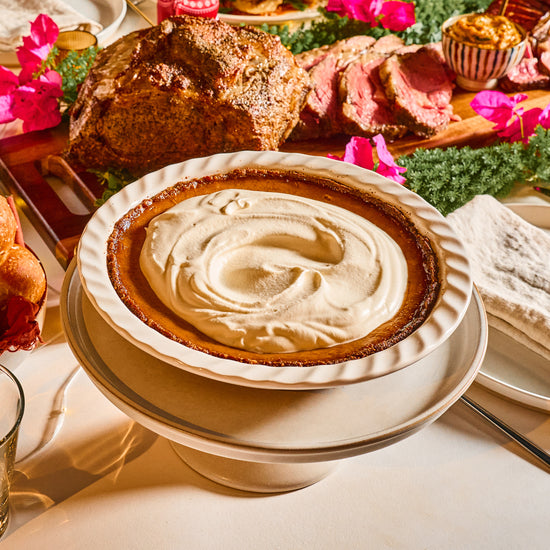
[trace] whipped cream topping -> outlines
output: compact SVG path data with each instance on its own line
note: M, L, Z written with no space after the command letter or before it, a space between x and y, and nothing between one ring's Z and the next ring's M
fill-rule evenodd
M405 258L397 243L373 223L341 207L289 194L231 189L186 199L150 221L140 258L140 266L151 287L165 305L200 331L219 342L233 347L261 353L295 352L327 347L361 338L394 316L402 304L407 283L407 267Z

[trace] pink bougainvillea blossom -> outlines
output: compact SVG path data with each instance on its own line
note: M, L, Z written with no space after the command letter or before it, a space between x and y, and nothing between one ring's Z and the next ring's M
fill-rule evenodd
M18 77L10 70L0 65L0 123L5 123L12 122L16 118L13 112L13 99L12 95L18 86Z
M372 138L375 144L379 161L376 171L380 174L401 184L406 181L404 177L400 175L406 171L406 168L396 164L392 156L388 150L383 136L379 134Z
M380 23L382 27L394 31L404 30L415 23L415 17L414 12L415 8L414 3L391 0L387 1L381 0L329 0L326 10L337 14L342 17L346 16L352 19L363 21L373 27L377 26Z
M392 31L402 31L415 24L415 7L413 3L390 0L383 3L380 12L380 22L381 26Z
M493 129L497 131L497 135L502 141L512 142L521 141L526 144L530 137L536 133L537 126L541 125L546 129L550 129L550 104L544 109L536 107L526 111L517 105L529 97L525 94L516 94L510 97L500 91L482 91L477 94L470 104L476 113L488 120L495 123Z
M519 94L509 97L503 92L491 90L486 90L478 93L473 99L470 104L473 110L482 117L490 121L495 123L494 130L499 130L504 129L511 119L515 116L520 116L523 112L523 108L517 108L516 105L529 97L525 94Z
M13 93L13 105L12 109L13 115L23 121L23 132L46 129L58 125L61 121L61 114L59 108L59 99L63 94L61 87L61 77L56 71L50 71L36 79L18 88Z
M375 145L378 158L376 165L373 158L373 148L371 142L368 138L353 136L346 146L343 157L339 157L334 155L328 155L329 158L351 163L366 169L373 170L382 175L399 183L404 183L405 179L401 174L405 172L406 168L397 165L388 150L383 136L379 134L371 138Z
M63 95L62 86L62 77L58 72L51 70L44 71L42 63L48 56L59 34L58 25L48 16L41 13L31 24L30 36L23 37L23 45L17 48L17 56L22 68L18 76L4 67L0 67L0 123L8 123L20 118L23 122L23 132L46 129L57 125L61 122L60 99Z
M525 112L520 116L515 117L506 127L498 132L497 133L500 139L510 142L522 141L523 143L527 143L530 137L536 133L534 129L539 125L542 112L542 108L534 108Z
M329 158L346 162L371 170L374 170L373 151L372 146L369 139L362 137L352 137L346 146L343 157L339 157L334 155L328 155Z
M32 75L40 68L42 61L46 59L56 40L59 34L59 29L56 23L48 16L44 14L40 14L31 24L30 35L22 38L24 44L16 49L18 60L22 68L19 79L22 85L32 79Z

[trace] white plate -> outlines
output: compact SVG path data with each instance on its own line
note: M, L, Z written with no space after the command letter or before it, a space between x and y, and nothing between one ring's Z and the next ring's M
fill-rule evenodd
M127 7L125 0L64 0L76 10L91 19L100 23L103 28L97 35L98 43L101 46L118 28L126 15Z
M257 26L265 24L272 25L279 25L292 22L301 23L313 20L321 16L320 12L316 9L300 11L298 10L291 11L278 15L236 15L225 13L219 13L218 17L220 20L233 25L238 25L243 24Z
M175 442L204 452L239 460L294 463L336 460L368 452L395 442L413 433L440 416L465 392L475 378L484 356L487 340L486 318L479 295L475 290L463 320L450 338L412 367L362 383L323 390L299 391L281 391L238 386L200 377L168 364L135 347L109 326L87 299L73 261L66 273L60 301L62 323L71 349L93 382L120 409L142 425Z
M491 328L487 353L476 382L496 393L524 405L541 410L550 411L550 364L547 360L495 329ZM509 208L529 222L550 232L550 204L512 203L505 203Z
M65 2L82 15L101 24L102 30L96 35L100 46L117 30L126 15L127 7L125 0L65 0ZM18 65L18 61L15 52L0 52L0 64L5 65L14 66Z
M148 353L183 369L212 378L259 387L286 386L292 389L328 387L359 382L401 369L431 352L453 333L464 315L472 293L472 282L468 262L464 248L449 224L439 212L416 194L389 179L351 164L326 158L292 153L243 151L235 153L220 154L171 165L148 175L122 189L94 213L83 232L77 250L78 268L84 289L94 306L111 326L132 343ZM443 291L426 321L408 337L385 350L360 359L337 364L327 364L321 369L314 367L277 367L244 363L216 357L184 346L164 336L138 319L124 304L111 284L107 268L107 243L114 226L130 209L175 183L244 167L261 168L298 172L335 180L347 186L365 191L400 208L408 214L421 233L428 235L438 257Z

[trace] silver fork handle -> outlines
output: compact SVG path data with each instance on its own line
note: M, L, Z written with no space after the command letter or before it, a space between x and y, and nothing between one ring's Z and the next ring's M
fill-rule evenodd
M550 467L550 455L532 441L504 422L467 396L462 395L460 399L473 410L479 414L496 427L506 434L510 438L516 442L535 457L548 467Z

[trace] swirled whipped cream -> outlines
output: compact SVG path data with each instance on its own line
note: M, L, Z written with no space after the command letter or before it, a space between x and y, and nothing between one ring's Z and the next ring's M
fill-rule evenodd
M407 265L403 254L397 243L373 223L341 207L289 194L231 189L187 199L154 218L149 225L140 258L140 266L151 287L165 305L200 331L219 342L233 347L261 353L295 352L327 347L361 338L394 316L402 304L407 282Z

